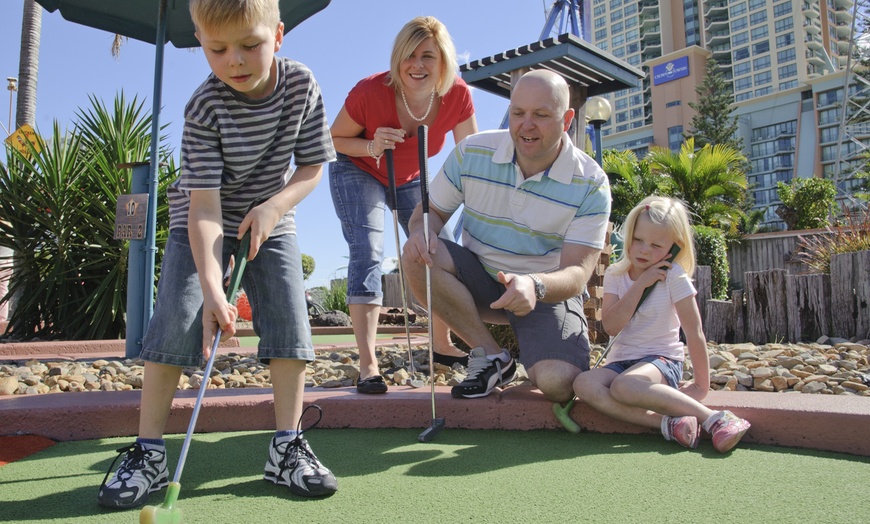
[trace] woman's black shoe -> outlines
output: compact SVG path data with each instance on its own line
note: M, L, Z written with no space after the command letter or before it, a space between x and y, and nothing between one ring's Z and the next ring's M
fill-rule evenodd
M446 355L435 352L433 355L434 361L437 363L450 367L457 363L462 365L463 367L467 367L468 363L468 355L466 355L461 357Z

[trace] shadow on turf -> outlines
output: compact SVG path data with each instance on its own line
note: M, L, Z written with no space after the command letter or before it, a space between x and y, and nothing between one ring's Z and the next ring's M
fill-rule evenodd
M567 460L591 455L624 453L649 454L699 453L705 458L726 458L714 450L709 441L703 441L699 450L690 451L652 435L595 434L587 433L576 435L555 431L533 431L529 432L450 430L449 426L433 443L421 444L416 441L417 430L316 430L306 435L316 454L336 475L341 490L341 479L383 474L394 468L406 469L402 475L421 477L457 477L500 470L531 463ZM0 516L0 522L18 522L24 520L71 519L110 514L118 515L118 521L132 520L139 510L115 511L102 508L96 504L98 486L116 454L115 450L130 440L105 440L59 444L25 460L33 462L28 469L40 477L0 482L0 487L20 482L49 481L57 485L57 492L25 500L5 501ZM256 504L256 499L278 497L312 504L320 500L294 496L287 489L261 480L271 433L267 432L245 433L196 435L191 446L181 481L182 486L179 505L186 499L209 496L227 500L244 499L245 504ZM88 467L91 473L72 474L46 470L74 453L86 453L101 457ZM183 435L174 435L167 438L171 478L183 441ZM795 454L841 458L838 454L808 450L795 449L788 452ZM154 505L161 503L165 494L163 490L151 495L147 503ZM74 487L69 484L88 476L89 486ZM770 446L740 445L762 450Z

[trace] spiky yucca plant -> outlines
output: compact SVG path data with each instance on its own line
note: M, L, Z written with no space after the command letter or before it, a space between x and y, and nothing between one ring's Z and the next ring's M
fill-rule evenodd
M72 132L65 133L56 122L41 151L31 150L29 156L7 148L8 165L0 165L0 244L12 248L15 253L15 272L10 282L9 295L18 297L8 325L17 339L57 339L78 340L119 338L125 336L128 242L113 239L117 195L130 192L130 170L117 167L123 163L147 161L150 153L151 115L143 112L143 104L135 98L129 102L119 92L111 109L92 97L92 107L78 111ZM162 157L158 186L156 267L160 264L169 218L165 190L175 171L173 158Z

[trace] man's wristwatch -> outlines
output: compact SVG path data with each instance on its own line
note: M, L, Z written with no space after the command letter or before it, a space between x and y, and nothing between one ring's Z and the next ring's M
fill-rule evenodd
M535 295L537 300L542 300L546 294L546 287L540 277L536 274L527 274L533 280L534 284Z

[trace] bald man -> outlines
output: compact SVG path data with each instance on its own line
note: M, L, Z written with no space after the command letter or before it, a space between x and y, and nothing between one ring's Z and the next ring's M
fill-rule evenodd
M576 112L569 108L569 87L563 78L551 71L536 70L523 75L513 88L509 110L509 129L473 134L458 144L430 185L429 244L424 238L422 208L418 205L409 224L411 233L403 249L403 262L411 287L418 300L426 300L425 269L430 267L432 308L471 348L466 380L451 389L454 398L477 398L487 396L497 387L509 383L516 375L516 361L493 338L486 323L510 324L519 342L520 358L533 384L554 402L565 402L573 398L572 381L589 366L589 341L582 296L603 246L610 212L610 190L607 177L593 159L573 145L567 132ZM438 234L459 206L463 205L462 245L439 239Z

